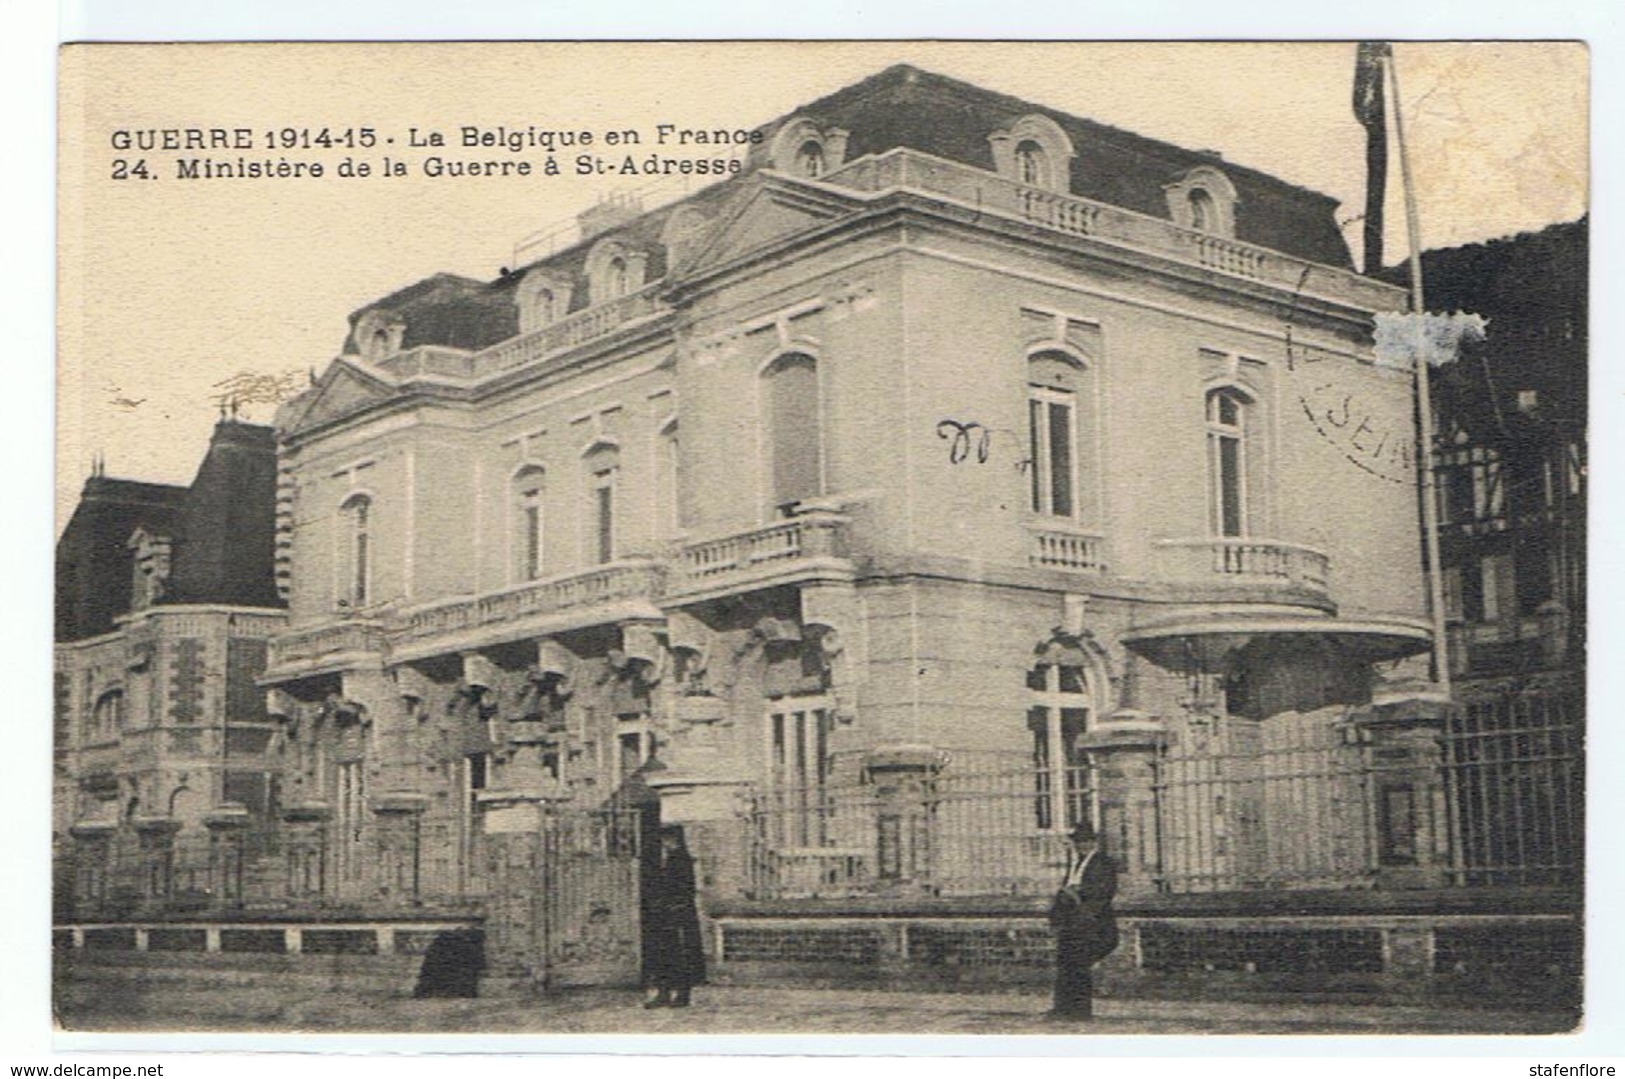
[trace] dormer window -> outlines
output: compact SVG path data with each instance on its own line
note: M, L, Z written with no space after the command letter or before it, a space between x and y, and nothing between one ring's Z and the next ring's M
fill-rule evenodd
M515 302L518 309L520 332L525 333L540 329L562 318L569 310L573 289L571 281L544 268L537 268L527 273L516 289Z
M627 263L624 257L617 256L611 260L607 268L606 281L605 299L617 298L626 295L629 290L628 283L629 279Z
M796 171L801 175L811 178L818 178L824 173L826 168L823 147L817 140L806 140L798 150L796 158Z
M809 179L819 179L842 164L845 159L848 132L839 128L822 126L807 118L796 118L787 122L774 137L769 149L769 158L773 168Z
M1191 227L1199 231L1210 232L1214 230L1218 222L1216 208L1211 195L1204 189L1198 188L1191 191L1189 198L1191 214Z
M1026 140L1019 144L1016 150L1016 169L1018 181L1033 186L1048 186L1048 171L1043 148L1037 143L1031 140Z
M1001 175L1024 186L1066 194L1069 189L1070 165L1075 153L1071 139L1058 123L1046 116L1032 114L1019 119L1007 129L994 132L988 136L996 171Z
M1182 227L1216 236L1233 238L1235 234L1234 213L1238 200L1234 186L1219 169L1209 166L1200 166L1189 171L1182 179L1165 187L1171 218Z
M595 244L588 256L586 264L589 302L594 305L610 301L636 292L644 286L647 253L632 247L617 237L605 237Z
M355 348L362 358L370 362L379 362L400 351L406 327L402 320L384 311L375 310L368 312L357 320L352 336Z

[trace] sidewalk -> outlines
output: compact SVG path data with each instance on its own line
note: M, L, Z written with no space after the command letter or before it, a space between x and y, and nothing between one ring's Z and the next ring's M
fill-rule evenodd
M628 990L574 989L535 999L414 1000L395 997L322 994L276 999L198 1002L143 993L139 1014L132 1013L128 996L116 1001L93 993L77 996L66 1017L69 1029L146 1031L379 1032L526 1034L997 1034L1542 1034L1570 1030L1573 1018L1558 1012L1348 1004L1254 1004L1116 999L1098 1001L1094 1022L1052 1022L1044 1016L1048 998L1032 994L994 993L969 994L728 986L700 988L690 1009L643 1010L640 995Z

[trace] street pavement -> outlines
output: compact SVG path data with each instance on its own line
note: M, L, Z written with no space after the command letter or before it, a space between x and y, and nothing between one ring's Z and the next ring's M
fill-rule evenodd
M103 994L82 988L59 999L59 1020L69 1030L290 1032L379 1032L523 1034L1090 1034L1542 1034L1572 1030L1575 1018L1557 1011L1335 1003L1278 1003L1107 999L1098 1001L1093 1022L1054 1022L1045 1017L1047 998L1033 993L944 993L882 990L719 986L698 988L691 1008L645 1010L640 995L629 990L588 989L559 991L545 996L419 1001L390 994L315 993L294 997L285 994L189 999L186 993Z

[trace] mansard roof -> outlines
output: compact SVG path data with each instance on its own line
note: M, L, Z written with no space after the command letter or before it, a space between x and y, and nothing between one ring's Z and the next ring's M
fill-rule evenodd
M1236 238L1327 265L1351 267L1349 250L1336 224L1336 199L1224 160L1212 151L1187 149L901 63L811 103L765 126L764 142L754 153L758 164L764 163L773 132L794 119L803 117L848 130L847 160L903 146L989 170L995 167L988 136L1026 115L1041 115L1055 122L1066 132L1076 151L1071 167L1070 192L1075 195L1157 217L1170 217L1163 187L1202 165L1220 168L1237 189Z
M989 136L1024 117L1041 116L1060 126L1075 147L1067 186L1071 194L1159 218L1171 217L1165 188L1200 167L1219 168L1235 189L1234 238L1328 266L1352 268L1350 253L1336 223L1336 199L1224 160L1214 152L1186 149L904 64L896 65L761 126L762 141L751 148L743 173L703 188L680 201L645 213L607 232L589 236L487 282L440 273L364 306L350 316L351 327L372 311L397 316L406 324L401 349L433 344L478 351L518 333L513 291L528 270L544 265L568 280L584 281L587 255L601 236L611 234L648 253L645 280L654 281L667 275L666 253L660 240L665 223L680 207L698 207L715 214L755 171L767 167L774 132L802 119L848 132L845 160L905 147L990 171L995 167ZM586 287L573 289L567 315L597 302ZM357 352L352 333L343 344L346 355Z
M56 640L80 640L113 631L116 618L131 609L134 555L127 542L138 529L172 539L170 585L161 603L209 603L263 607L282 605L274 583L274 519L276 471L274 431L270 427L225 420L219 422L193 482L188 487L98 476L87 478L74 512L56 546Z
M509 298L481 280L440 272L372 302L352 313L349 320L351 332L346 334L341 352L352 355L358 352L353 333L356 324L367 312L380 311L398 317L405 325L402 349L429 344L477 350L512 336L517 330L517 317Z

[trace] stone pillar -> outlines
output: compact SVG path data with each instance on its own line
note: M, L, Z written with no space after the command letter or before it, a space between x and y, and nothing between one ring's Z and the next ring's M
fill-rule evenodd
M1378 693L1371 708L1350 717L1361 739L1371 803L1369 808L1376 864L1371 867L1378 888L1432 888L1449 884L1453 865L1450 836L1457 831L1450 821L1451 807L1445 783L1442 738L1453 704L1430 686L1405 686Z
M703 899L733 899L748 895L751 890L749 827L749 783L741 778L697 771L683 772L674 767L648 774L646 781L659 798L660 823L682 825L687 844L696 861L698 883Z
M961 863L965 851L975 849L953 841L959 837L938 834L938 824L927 808L927 788L946 762L943 753L930 745L902 744L876 747L865 756L864 767L875 791L874 850L849 845L852 854L872 862L872 878L891 889L908 893L938 891L944 883L962 875L973 875L976 867Z
M538 984L545 978L546 966L540 904L543 898L542 829L551 804L560 795L550 792L508 790L484 792L478 797L477 875L485 881L486 906L485 935L488 967L497 970L516 970Z
M1119 898L1135 898L1156 893L1161 866L1155 782L1155 757L1167 737L1162 719L1126 708L1113 714L1086 735L1082 744L1089 757L1099 814L1098 827L1104 848L1119 868Z

